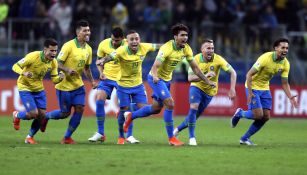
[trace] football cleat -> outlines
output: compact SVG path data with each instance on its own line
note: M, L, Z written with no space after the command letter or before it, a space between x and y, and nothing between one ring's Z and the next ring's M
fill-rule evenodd
M41 122L41 124L40 128L41 132L45 132L49 119L45 118L43 118Z
M105 135L99 134L101 133L96 132L93 136L88 139L88 141L93 142L98 142L96 141L104 142L106 139Z
M25 143L30 144L38 144L34 139L33 137L27 136L25 140Z
M169 144L173 146L181 146L185 144L179 140L175 137L174 136L170 138L169 139Z
M125 138L119 137L117 143L119 145L123 145L125 142Z
M76 142L70 137L68 138L64 138L61 140L61 144L75 144Z
M250 139L243 140L245 139L241 139L240 141L240 145L245 145L252 146L256 146L255 142L254 144Z
M19 130L20 128L20 119L16 116L18 115L18 111L13 111L13 126L15 130Z
M189 145L192 146L197 146L197 143L195 137L191 138L189 140Z
M130 136L127 138L126 139L127 142L133 144L137 144L141 142L132 136Z
M132 121L132 113L130 112L126 112L124 113L125 121L123 127L124 132L127 133L129 127Z
M235 113L231 119L231 127L234 128L236 127L240 119L240 112L243 110L240 108L238 108Z

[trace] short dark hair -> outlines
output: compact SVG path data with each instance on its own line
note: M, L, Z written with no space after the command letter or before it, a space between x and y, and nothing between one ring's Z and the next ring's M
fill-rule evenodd
M124 37L124 33L122 29L123 28L117 27L116 27L112 29L112 32L111 32L114 37L117 38L122 37L120 38Z
M278 46L280 46L278 45L282 42L285 42L289 44L289 40L285 38L280 38L278 39L274 42L273 47L274 48Z
M180 23L176 23L178 24L173 25L171 29L171 30L174 36L175 35L179 35L177 34L181 31L186 31L188 33L189 32L189 28L185 25Z
M135 33L137 33L136 30L129 30L127 34L127 35Z
M44 47L48 48L50 46L57 46L58 44L56 40L52 38L49 38L45 39L44 43Z
M77 21L76 26L76 28L77 30L81 28L81 27L85 27L89 26L89 22L87 21L82 19L82 20Z
M203 40L203 43L214 43L212 39L206 38Z

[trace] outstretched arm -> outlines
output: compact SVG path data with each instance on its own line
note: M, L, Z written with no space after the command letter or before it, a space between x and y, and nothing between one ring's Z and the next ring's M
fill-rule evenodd
M290 102L292 105L293 106L296 108L298 108L298 103L296 99L297 95L291 95L290 84L289 86L288 79L282 78L282 87L285 93L290 100Z
M230 99L230 100L234 100L234 99L236 96L235 86L236 84L237 75L234 69L231 68L228 72L229 74L230 72L230 89L228 93L228 95Z
M216 84L208 79L202 72L199 68L194 60L190 60L192 61L189 61L190 66L194 73L196 75L202 80L211 86L214 87L216 86Z
M85 65L84 70L84 72L86 76L90 81L93 89L97 87L98 86L97 82L93 79L92 73L89 65Z

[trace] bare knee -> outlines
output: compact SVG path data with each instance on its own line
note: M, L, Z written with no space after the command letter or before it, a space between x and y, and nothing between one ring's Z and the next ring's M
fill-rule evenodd
M167 109L172 110L174 109L174 103L173 99L169 98L165 100L164 99L164 104Z
M263 118L263 116L264 114L262 109L254 109L253 111L254 119L257 120L262 120Z
M75 112L79 113L83 113L84 111L84 106L80 105L76 105L78 106L75 106Z
M200 103L191 103L190 105L190 109L198 110L199 104Z
M70 116L70 112L62 112L61 115L61 117L59 118L64 119Z
M30 119L34 119L38 118L39 114L37 109L33 110L29 112L28 113L28 118Z

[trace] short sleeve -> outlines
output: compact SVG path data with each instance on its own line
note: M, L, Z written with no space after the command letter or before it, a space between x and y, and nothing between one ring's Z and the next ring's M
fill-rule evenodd
M253 68L254 68L258 71L262 69L265 65L265 58L263 55L259 57L258 60L254 63Z
M287 79L289 74L290 69L290 65L288 61L286 60L285 64L285 68L283 70L281 74L281 77Z
M188 45L186 45L185 50L185 56L187 61L189 62L193 60L193 52L190 46Z
M70 55L71 48L67 43L62 46L64 47L62 47L60 52L57 58L58 61L65 62L68 57L69 53Z
M172 51L168 48L167 44L164 44L159 50L158 55L157 53L156 59L161 61L162 62L164 61L166 57L168 57L171 52Z

